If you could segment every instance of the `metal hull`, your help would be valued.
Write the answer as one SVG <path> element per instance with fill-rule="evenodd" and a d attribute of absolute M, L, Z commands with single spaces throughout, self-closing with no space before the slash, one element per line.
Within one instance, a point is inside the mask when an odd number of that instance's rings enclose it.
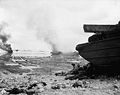
<path fill-rule="evenodd" d="M 77 45 L 76 49 L 82 57 L 91 63 L 95 66 L 97 67 L 98 65 L 98 67 L 103 66 L 101 67 L 106 67 L 110 66 L 111 67 L 120 65 L 120 37 L 113 37 L 115 38 L 110 38 L 94 42 L 84 43 L 86 44 L 81 44 Z"/>

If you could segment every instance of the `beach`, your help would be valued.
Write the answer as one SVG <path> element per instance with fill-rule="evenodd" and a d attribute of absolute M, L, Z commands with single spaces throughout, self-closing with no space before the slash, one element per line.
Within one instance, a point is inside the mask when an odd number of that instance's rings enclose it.
<path fill-rule="evenodd" d="M 95 78 L 91 79 L 91 78 L 79 80 L 78 79 L 74 80 L 65 80 L 65 76 L 57 76 L 55 75 L 56 73 L 67 72 L 71 70 L 72 68 L 72 63 L 76 64 L 80 64 L 82 66 L 88 63 L 87 61 L 82 58 L 78 55 L 74 53 L 71 53 L 67 54 L 62 54 L 49 56 L 43 57 L 37 57 L 13 56 L 15 57 L 9 60 L 10 61 L 1 60 L 0 69 L 0 95 L 119 95 L 120 93 L 120 81 L 119 76 L 115 77 L 110 77 L 102 76 Z"/>

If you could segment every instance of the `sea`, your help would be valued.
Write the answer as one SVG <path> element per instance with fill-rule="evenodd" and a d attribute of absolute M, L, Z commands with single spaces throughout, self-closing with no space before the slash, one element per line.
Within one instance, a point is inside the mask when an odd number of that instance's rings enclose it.
<path fill-rule="evenodd" d="M 13 50 L 13 52 L 12 56 L 21 56 L 25 57 L 23 56 L 28 57 L 44 57 L 51 56 L 51 53 L 48 51 L 39 51 L 25 50 Z"/>

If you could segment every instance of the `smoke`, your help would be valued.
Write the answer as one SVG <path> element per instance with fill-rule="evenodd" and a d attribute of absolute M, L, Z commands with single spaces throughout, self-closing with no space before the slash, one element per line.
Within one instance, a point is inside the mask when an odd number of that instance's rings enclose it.
<path fill-rule="evenodd" d="M 74 51 L 77 44 L 80 43 L 87 42 L 87 40 L 90 35 L 91 34 L 84 33 L 83 28 L 83 24 L 87 24 L 95 23 L 93 24 L 100 23 L 105 24 L 112 23 L 116 24 L 120 18 L 119 7 L 120 3 L 119 0 L 116 4 L 115 0 L 91 0 L 93 1 L 87 0 L 1 0 L 0 6 L 2 17 L 0 14 L 0 19 L 3 18 L 8 23 L 9 23 L 11 31 L 11 38 L 10 40 L 13 48 L 24 49 L 30 49 L 35 50 L 39 48 L 40 49 L 48 51 L 46 49 L 53 51 L 70 52 Z M 1 32 L 0 32 L 2 36 L 1 37 L 3 42 L 6 42 L 9 37 L 9 36 Z"/>
<path fill-rule="evenodd" d="M 36 35 L 37 39 L 40 40 L 44 40 L 44 42 L 50 45 L 52 51 L 70 52 L 74 51 L 75 48 L 78 43 L 81 43 L 87 41 L 85 37 L 88 35 L 84 35 L 84 33 L 82 29 L 83 23 L 92 21 L 99 22 L 99 21 L 104 22 L 106 18 L 109 22 L 110 19 L 107 19 L 112 17 L 111 12 L 107 10 L 113 7 L 112 12 L 116 14 L 114 9 L 116 9 L 117 8 L 113 5 L 113 1 L 109 3 L 112 6 L 98 6 L 94 5 L 95 6 L 95 7 L 90 7 L 91 6 L 94 4 L 101 4 L 105 3 L 106 4 L 109 2 L 106 0 L 105 2 L 101 1 L 101 2 L 92 2 L 93 4 L 90 3 L 89 1 L 81 2 L 84 5 L 88 5 L 87 9 L 85 6 L 79 6 L 80 3 L 77 6 L 77 2 L 75 3 L 77 7 L 76 8 L 73 2 L 69 2 L 70 5 L 68 6 L 67 4 L 69 3 L 63 4 L 62 4 L 59 6 L 51 4 L 44 4 L 30 12 L 29 17 L 27 21 L 27 24 L 28 28 L 32 29 L 37 32 Z M 98 13 L 98 9 L 103 11 L 99 11 L 101 13 Z M 88 9 L 88 6 L 90 8 L 91 9 Z M 87 11 L 88 10 L 90 11 L 90 13 Z M 71 4 L 73 7 L 70 6 Z M 95 9 L 95 8 L 96 6 L 96 10 Z M 74 11 L 72 10 L 75 9 Z M 92 4 L 90 5 L 88 4 Z M 76 10 L 78 11 L 75 11 Z M 89 19 L 90 18 L 92 19 Z"/>
<path fill-rule="evenodd" d="M 7 41 L 10 37 L 10 35 L 6 34 L 5 31 L 4 31 L 6 26 L 8 26 L 8 24 L 4 22 L 3 21 L 0 25 L 0 38 L 4 44 L 5 43 L 7 42 Z"/>
<path fill-rule="evenodd" d="M 51 50 L 54 52 L 54 51 L 69 52 L 74 51 L 74 49 L 79 40 L 80 34 L 80 30 L 74 31 L 76 27 L 74 27 L 76 26 L 72 24 L 76 22 L 72 21 L 72 16 L 73 16 L 69 11 L 64 9 L 65 8 L 61 8 L 54 6 L 53 8 L 52 6 L 47 4 L 45 7 L 45 5 L 40 7 L 40 8 L 36 10 L 36 9 L 29 14 L 29 17 L 27 21 L 27 26 L 29 30 L 34 29 L 32 30 L 36 31 L 36 36 L 38 40 L 43 40 L 43 41 L 51 46 Z M 81 34 L 82 36 L 82 33 Z"/>

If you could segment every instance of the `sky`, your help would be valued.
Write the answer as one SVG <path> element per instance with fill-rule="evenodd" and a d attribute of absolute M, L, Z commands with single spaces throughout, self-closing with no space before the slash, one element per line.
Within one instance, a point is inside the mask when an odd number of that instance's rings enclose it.
<path fill-rule="evenodd" d="M 83 24 L 117 24 L 120 19 L 120 1 L 118 0 L 0 0 L 0 24 L 4 23 L 8 23 L 4 30 L 6 34 L 10 35 L 10 36 L 7 42 L 11 44 L 13 49 L 27 50 L 31 50 L 50 51 L 55 50 L 65 52 L 70 52 L 75 51 L 75 46 L 78 44 L 87 42 L 88 37 L 93 34 L 85 33 L 83 29 Z"/>

